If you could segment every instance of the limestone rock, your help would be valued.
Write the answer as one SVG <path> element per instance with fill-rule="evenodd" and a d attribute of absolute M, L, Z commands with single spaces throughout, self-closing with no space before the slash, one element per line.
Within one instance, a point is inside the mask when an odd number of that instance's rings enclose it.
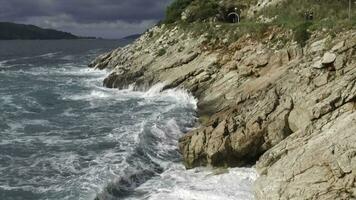
<path fill-rule="evenodd" d="M 317 69 L 321 69 L 325 67 L 325 65 L 323 65 L 321 60 L 316 61 L 313 65 L 312 63 L 312 66 L 313 68 Z"/>
<path fill-rule="evenodd" d="M 300 134 L 283 141 L 283 145 L 273 148 L 263 156 L 261 158 L 257 165 L 258 170 L 265 169 L 264 174 L 257 181 L 255 185 L 256 191 L 256 198 L 269 200 L 280 199 L 354 199 L 355 195 L 354 190 L 355 186 L 355 166 L 351 164 L 356 158 L 356 112 L 347 111 L 339 120 L 332 122 L 312 136 L 306 136 Z M 288 153 L 275 158 L 275 153 L 288 151 Z"/>
<path fill-rule="evenodd" d="M 322 40 L 317 41 L 311 44 L 309 51 L 309 52 L 314 53 L 323 51 L 325 48 L 326 39 L 322 39 Z"/>
<path fill-rule="evenodd" d="M 336 58 L 336 55 L 333 53 L 328 52 L 326 53 L 325 53 L 322 59 L 322 64 L 325 65 L 330 64 L 334 62 Z"/>
<path fill-rule="evenodd" d="M 314 84 L 318 87 L 325 85 L 328 83 L 329 75 L 328 73 L 324 73 L 322 74 L 316 78 L 314 80 Z"/>
<path fill-rule="evenodd" d="M 345 43 L 345 41 L 342 41 L 338 42 L 334 47 L 333 45 L 332 52 L 336 52 L 342 48 L 344 47 Z"/>
<path fill-rule="evenodd" d="M 343 44 L 336 44 L 330 52 L 325 53 L 325 43 L 329 38 L 321 33 L 312 37 L 312 42 L 303 49 L 292 45 L 276 51 L 266 44 L 245 35 L 227 48 L 222 42 L 214 49 L 205 45 L 203 36 L 195 36 L 178 27 L 161 26 L 153 28 L 132 44 L 100 56 L 89 65 L 98 69 L 106 69 L 111 72 L 104 81 L 104 86 L 116 88 L 125 88 L 134 83 L 136 90 L 145 90 L 160 82 L 165 84 L 163 90 L 176 87 L 189 90 L 199 101 L 197 105 L 201 123 L 199 127 L 188 132 L 179 141 L 179 149 L 187 168 L 210 165 L 228 167 L 253 165 L 258 160 L 256 167 L 261 176 L 256 182 L 256 199 L 355 199 L 356 141 L 355 135 L 356 129 L 355 113 L 356 105 L 355 30 L 345 31 L 337 35 L 337 41 L 347 41 Z M 161 56 L 154 55 L 162 47 L 166 48 L 167 53 Z M 274 32 L 274 38 L 284 36 Z"/>
<path fill-rule="evenodd" d="M 245 76 L 246 77 L 250 76 L 254 74 L 254 71 L 252 67 L 248 66 L 240 66 L 239 69 L 239 73 L 241 76 Z"/>
<path fill-rule="evenodd" d="M 309 113 L 305 108 L 294 108 L 291 112 L 289 116 L 288 121 L 290 129 L 294 132 L 296 132 L 300 130 L 304 130 L 306 129 L 308 125 L 312 123 L 310 114 Z"/>
<path fill-rule="evenodd" d="M 339 55 L 338 55 L 335 61 L 335 69 L 338 70 L 342 69 L 345 65 L 345 55 L 343 54 Z"/>
<path fill-rule="evenodd" d="M 268 64 L 270 55 L 268 53 L 264 53 L 266 54 L 258 55 L 256 58 L 255 65 L 257 68 L 266 66 Z"/>

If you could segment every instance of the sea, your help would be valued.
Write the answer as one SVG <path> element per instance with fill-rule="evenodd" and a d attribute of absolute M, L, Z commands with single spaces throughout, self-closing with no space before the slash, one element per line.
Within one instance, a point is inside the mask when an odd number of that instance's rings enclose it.
<path fill-rule="evenodd" d="M 236 168 L 216 169 L 203 167 L 190 170 L 184 168 L 178 148 L 178 139 L 187 132 L 197 126 L 197 100 L 186 91 L 175 89 L 162 91 L 163 84 L 158 84 L 145 91 L 135 91 L 131 88 L 123 90 L 105 88 L 101 82 L 111 72 L 91 69 L 87 66 L 96 56 L 132 42 L 127 40 L 69 40 L 37 41 L 16 40 L 12 41 L 0 41 L 0 200 L 114 200 L 118 199 L 137 200 L 253 200 L 252 184 L 257 177 L 254 168 Z"/>

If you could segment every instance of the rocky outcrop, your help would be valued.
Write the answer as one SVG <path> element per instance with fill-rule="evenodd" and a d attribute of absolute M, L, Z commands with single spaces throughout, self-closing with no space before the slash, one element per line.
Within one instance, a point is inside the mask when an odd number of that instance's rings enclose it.
<path fill-rule="evenodd" d="M 217 48 L 211 48 L 208 44 L 207 35 L 197 36 L 193 33 L 177 27 L 163 27 L 156 27 L 145 34 L 133 44 L 101 56 L 90 64 L 91 67 L 111 70 L 110 75 L 104 80 L 104 85 L 108 87 L 123 88 L 131 86 L 138 90 L 144 90 L 158 83 L 164 83 L 163 89 L 176 87 L 188 90 L 199 100 L 198 107 L 200 126 L 180 138 L 179 145 L 186 167 L 190 168 L 203 165 L 220 166 L 243 166 L 255 164 L 261 176 L 256 183 L 256 195 L 258 199 L 339 199 L 355 198 L 355 159 L 356 129 L 355 124 L 356 84 L 356 31 L 347 31 L 340 33 L 333 39 L 324 34 L 314 34 L 306 47 L 302 48 L 294 43 L 289 43 L 283 48 L 277 48 L 268 35 L 260 40 L 255 40 L 248 35 L 231 44 L 222 41 L 223 45 Z M 274 37 L 291 37 L 288 32 L 272 29 Z"/>
<path fill-rule="evenodd" d="M 356 187 L 355 183 L 356 169 L 356 115 L 354 103 L 349 103 L 336 110 L 324 116 L 316 123 L 307 128 L 298 131 L 264 154 L 260 159 L 257 166 L 261 176 L 256 183 L 256 193 L 257 199 L 356 199 Z"/>

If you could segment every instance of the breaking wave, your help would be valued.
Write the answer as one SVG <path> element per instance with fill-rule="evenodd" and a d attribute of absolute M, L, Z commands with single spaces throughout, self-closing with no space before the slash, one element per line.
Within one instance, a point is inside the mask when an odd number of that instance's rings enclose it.
<path fill-rule="evenodd" d="M 103 48 L 103 44 L 98 44 L 101 50 L 81 50 L 76 54 L 64 51 L 33 57 L 25 62 L 21 59 L 1 62 L 0 85 L 5 86 L 0 88 L 0 199 L 17 199 L 38 200 L 53 199 L 84 200 L 98 198 L 103 199 L 149 199 L 153 200 L 166 199 L 182 199 L 186 200 L 201 199 L 252 199 L 251 185 L 256 176 L 254 169 L 228 169 L 220 171 L 207 168 L 202 168 L 186 171 L 181 163 L 181 157 L 177 149 L 178 139 L 196 125 L 196 99 L 186 91 L 177 89 L 163 90 L 164 83 L 157 84 L 146 91 L 133 91 L 134 86 L 124 90 L 102 88 L 102 81 L 107 72 L 87 69 L 86 64 L 98 54 L 109 49 Z M 114 44 L 105 44 L 112 48 Z M 73 45 L 69 41 L 67 46 Z"/>

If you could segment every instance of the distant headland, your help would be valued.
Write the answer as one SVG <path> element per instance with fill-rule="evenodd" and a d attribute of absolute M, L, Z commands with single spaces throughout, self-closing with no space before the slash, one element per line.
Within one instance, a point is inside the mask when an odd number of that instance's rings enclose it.
<path fill-rule="evenodd" d="M 8 22 L 0 22 L 0 40 L 47 40 L 68 39 L 98 39 L 94 37 L 85 37 L 77 36 L 73 34 L 66 32 L 56 30 L 52 29 L 46 29 L 42 28 L 32 25 L 19 24 Z"/>

